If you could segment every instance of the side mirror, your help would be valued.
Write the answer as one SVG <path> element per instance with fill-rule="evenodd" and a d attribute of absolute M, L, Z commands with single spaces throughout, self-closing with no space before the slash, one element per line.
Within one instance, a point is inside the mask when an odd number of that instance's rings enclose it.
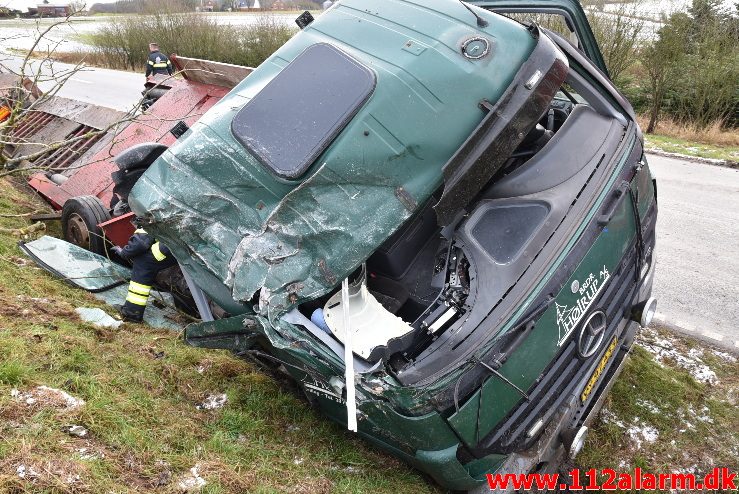
<path fill-rule="evenodd" d="M 154 142 L 148 142 L 135 145 L 127 149 L 115 157 L 114 161 L 118 166 L 121 171 L 143 168 L 147 168 L 168 148 L 165 145 Z"/>
<path fill-rule="evenodd" d="M 114 161 L 120 170 L 112 173 L 111 177 L 114 183 L 113 193 L 126 203 L 128 200 L 128 195 L 136 182 L 148 168 L 167 148 L 165 145 L 152 142 L 135 145 L 127 149 L 115 157 Z"/>

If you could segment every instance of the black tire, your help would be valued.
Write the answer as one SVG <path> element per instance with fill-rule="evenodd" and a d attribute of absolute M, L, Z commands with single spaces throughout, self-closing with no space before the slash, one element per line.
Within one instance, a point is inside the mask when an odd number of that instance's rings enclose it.
<path fill-rule="evenodd" d="M 88 195 L 75 197 L 66 201 L 63 206 L 61 218 L 63 235 L 65 240 L 98 254 L 105 255 L 107 242 L 101 228 L 97 225 L 111 219 L 109 211 L 97 197 Z"/>

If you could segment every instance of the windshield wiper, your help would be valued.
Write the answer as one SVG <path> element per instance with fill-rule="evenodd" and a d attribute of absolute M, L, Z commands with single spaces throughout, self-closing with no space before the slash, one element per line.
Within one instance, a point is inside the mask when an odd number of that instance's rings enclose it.
<path fill-rule="evenodd" d="M 501 337 L 502 342 L 499 346 L 497 351 L 493 356 L 489 364 L 495 370 L 500 369 L 510 356 L 526 338 L 536 325 L 535 321 L 551 304 L 554 300 L 554 296 L 548 295 L 539 305 L 523 318 L 520 321 L 514 328 Z"/>

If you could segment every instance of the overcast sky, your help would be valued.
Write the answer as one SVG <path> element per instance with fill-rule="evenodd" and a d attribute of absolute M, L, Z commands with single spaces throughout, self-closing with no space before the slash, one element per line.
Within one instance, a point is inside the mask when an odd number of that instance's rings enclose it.
<path fill-rule="evenodd" d="M 23 11 L 26 11 L 28 7 L 34 7 L 38 4 L 43 2 L 43 0 L 0 0 L 0 6 L 6 7 Z M 89 7 L 95 3 L 111 3 L 116 0 L 95 0 L 93 1 L 87 1 L 87 7 Z M 49 0 L 49 3 L 54 4 L 64 4 L 69 2 L 66 0 Z"/>

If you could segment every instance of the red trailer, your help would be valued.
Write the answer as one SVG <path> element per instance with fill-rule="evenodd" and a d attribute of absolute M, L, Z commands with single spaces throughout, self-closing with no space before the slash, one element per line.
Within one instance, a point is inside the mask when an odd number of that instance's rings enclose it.
<path fill-rule="evenodd" d="M 161 79 L 154 90 L 163 93 L 148 109 L 122 128 L 110 133 L 107 139 L 94 138 L 75 141 L 73 145 L 58 150 L 44 157 L 44 172 L 34 174 L 29 180 L 29 185 L 51 204 L 61 219 L 64 239 L 98 253 L 104 253 L 109 242 L 123 246 L 132 232 L 131 214 L 112 218 L 113 182 L 110 174 L 119 170 L 113 159 L 123 151 L 137 144 L 155 142 L 169 146 L 177 140 L 171 129 L 181 121 L 189 127 L 254 69 L 250 68 L 181 57 L 172 54 L 171 60 L 182 77 Z M 49 122 L 34 122 L 26 122 L 36 133 Z M 38 119 L 39 115 L 29 115 L 27 119 Z M 83 128 L 78 131 L 83 135 L 89 129 Z"/>

